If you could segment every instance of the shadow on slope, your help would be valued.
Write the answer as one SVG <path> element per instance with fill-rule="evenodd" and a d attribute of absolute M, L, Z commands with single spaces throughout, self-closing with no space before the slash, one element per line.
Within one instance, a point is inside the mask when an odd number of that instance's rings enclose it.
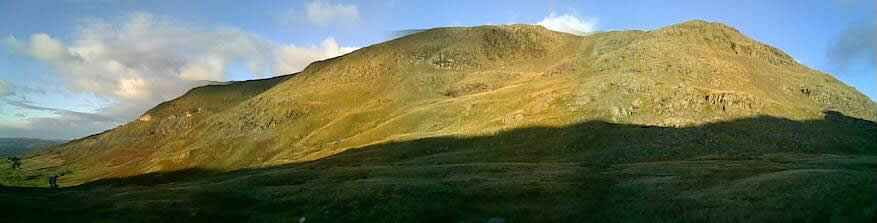
<path fill-rule="evenodd" d="M 877 123 L 848 117 L 835 112 L 826 112 L 826 119 L 801 122 L 772 117 L 757 117 L 685 128 L 669 128 L 590 121 L 560 128 L 536 127 L 517 129 L 488 136 L 428 138 L 402 142 L 392 142 L 353 149 L 319 160 L 259 169 L 248 169 L 221 173 L 209 170 L 195 169 L 97 181 L 53 192 L 36 188 L 0 188 L 0 208 L 11 214 L 3 217 L 11 222 L 62 219 L 74 221 L 94 221 L 99 219 L 128 222 L 177 221 L 243 221 L 264 222 L 293 221 L 306 216 L 309 222 L 483 222 L 494 216 L 520 222 L 593 221 L 731 221 L 818 221 L 873 222 L 877 208 L 877 156 Z"/>

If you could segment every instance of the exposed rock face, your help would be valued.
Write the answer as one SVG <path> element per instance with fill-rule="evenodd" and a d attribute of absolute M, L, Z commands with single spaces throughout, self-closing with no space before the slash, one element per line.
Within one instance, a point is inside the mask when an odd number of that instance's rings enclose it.
<path fill-rule="evenodd" d="M 240 112 L 229 121 L 221 120 L 216 125 L 222 129 L 227 129 L 236 130 L 241 133 L 256 132 L 265 130 L 276 126 L 279 124 L 293 122 L 296 118 L 304 115 L 302 111 L 298 111 L 293 101 L 283 100 L 272 101 L 261 97 L 258 97 L 248 101 L 238 109 L 248 112 Z"/>
<path fill-rule="evenodd" d="M 841 109 L 847 110 L 850 114 L 863 117 L 867 117 L 873 114 L 873 102 L 857 94 L 851 94 L 851 92 L 841 91 L 834 91 L 822 86 L 816 87 L 808 87 L 803 86 L 796 88 L 787 88 L 786 90 L 789 94 L 803 96 L 816 103 L 826 106 L 828 110 Z"/>
<path fill-rule="evenodd" d="M 475 57 L 466 51 L 458 50 L 447 51 L 438 53 L 438 56 L 433 58 L 431 62 L 437 69 L 456 70 L 460 71 L 462 70 L 479 67 L 479 64 L 475 63 Z"/>
<path fill-rule="evenodd" d="M 447 90 L 445 94 L 446 96 L 455 97 L 477 93 L 485 92 L 491 90 L 491 87 L 487 83 L 479 82 L 472 83 L 465 83 L 458 86 L 455 86 Z"/>
<path fill-rule="evenodd" d="M 313 63 L 300 73 L 272 79 L 196 88 L 179 98 L 162 104 L 148 111 L 138 120 L 102 134 L 78 140 L 57 149 L 62 165 L 75 165 L 85 168 L 70 179 L 82 182 L 103 177 L 123 176 L 185 168 L 236 169 L 319 159 L 353 148 L 390 141 L 449 135 L 483 135 L 526 126 L 562 126 L 596 120 L 651 126 L 692 126 L 756 116 L 771 116 L 794 120 L 820 119 L 825 110 L 837 111 L 845 115 L 872 121 L 877 119 L 877 106 L 865 96 L 828 75 L 802 66 L 780 50 L 748 38 L 738 31 L 722 24 L 694 21 L 650 31 L 617 31 L 578 36 L 550 31 L 538 26 L 520 25 L 433 29 L 361 49 L 343 56 Z"/>
<path fill-rule="evenodd" d="M 727 113 L 750 113 L 748 114 L 756 113 L 760 110 L 762 105 L 761 102 L 755 100 L 753 96 L 745 93 L 725 92 L 719 92 L 715 93 L 710 93 L 703 99 L 715 110 L 720 110 Z"/>

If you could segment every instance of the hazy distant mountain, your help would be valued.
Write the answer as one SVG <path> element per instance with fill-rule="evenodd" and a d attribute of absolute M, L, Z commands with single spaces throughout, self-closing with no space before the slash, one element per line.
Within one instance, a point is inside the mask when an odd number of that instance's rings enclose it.
<path fill-rule="evenodd" d="M 16 156 L 39 151 L 45 149 L 47 149 L 53 146 L 67 142 L 66 140 L 47 140 L 43 139 L 21 138 L 0 138 L 0 157 L 11 156 Z"/>
<path fill-rule="evenodd" d="M 144 213 L 190 220 L 261 221 L 313 217 L 315 222 L 354 221 L 422 222 L 425 218 L 484 223 L 493 213 L 523 222 L 577 219 L 648 221 L 656 219 L 702 221 L 749 221 L 837 219 L 873 219 L 877 146 L 877 105 L 864 95 L 827 74 L 803 66 L 782 51 L 749 38 L 733 28 L 717 23 L 693 21 L 649 31 L 616 31 L 577 36 L 528 25 L 487 26 L 430 29 L 364 48 L 343 56 L 311 64 L 300 73 L 268 79 L 194 88 L 181 97 L 154 107 L 137 119 L 109 131 L 80 139 L 23 161 L 24 167 L 43 171 L 4 185 L 43 185 L 48 175 L 65 172 L 61 185 L 87 184 L 75 192 L 96 199 L 87 204 L 144 222 Z M 71 196 L 67 205 L 95 211 Z"/>

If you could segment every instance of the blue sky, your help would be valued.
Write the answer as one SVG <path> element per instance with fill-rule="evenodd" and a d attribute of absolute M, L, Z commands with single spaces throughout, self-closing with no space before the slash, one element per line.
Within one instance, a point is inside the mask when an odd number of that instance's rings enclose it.
<path fill-rule="evenodd" d="M 721 22 L 736 28 L 750 37 L 781 49 L 806 66 L 830 73 L 874 99 L 877 94 L 875 89 L 874 46 L 875 1 L 624 1 L 410 1 L 388 0 L 360 1 L 164 1 L 95 0 L 17 1 L 0 0 L 0 137 L 75 138 L 103 131 L 135 118 L 154 105 L 178 96 L 202 80 L 228 81 L 261 78 L 298 71 L 312 61 L 335 56 L 366 46 L 391 39 L 395 31 L 436 27 L 518 23 L 558 25 L 567 31 L 649 30 L 694 19 Z"/>

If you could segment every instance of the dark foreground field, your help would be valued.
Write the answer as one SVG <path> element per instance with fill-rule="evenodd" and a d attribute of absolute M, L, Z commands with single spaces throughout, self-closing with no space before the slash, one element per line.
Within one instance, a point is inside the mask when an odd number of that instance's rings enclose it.
<path fill-rule="evenodd" d="M 355 149 L 317 161 L 265 168 L 222 172 L 198 169 L 98 181 L 54 191 L 42 188 L 0 187 L 0 222 L 296 222 L 304 216 L 307 222 L 486 222 L 492 218 L 515 222 L 876 222 L 877 217 L 877 130 L 874 123 L 829 113 L 826 119 L 801 122 L 769 117 L 759 117 L 686 128 L 668 128 L 614 124 L 596 121 L 560 128 L 536 127 L 512 130 L 491 136 L 430 138 L 403 142 L 394 142 Z"/>

